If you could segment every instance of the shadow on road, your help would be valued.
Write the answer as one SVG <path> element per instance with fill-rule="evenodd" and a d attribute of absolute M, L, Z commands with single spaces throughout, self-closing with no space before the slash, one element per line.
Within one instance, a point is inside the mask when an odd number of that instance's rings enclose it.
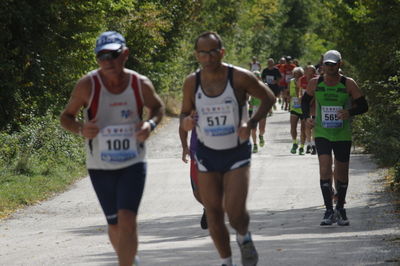
<path fill-rule="evenodd" d="M 382 242 L 392 242 L 400 237 L 392 234 L 396 230 L 395 213 L 393 209 L 387 202 L 387 195 L 383 192 L 372 192 L 367 206 L 348 208 L 348 215 L 351 222 L 351 226 L 343 227 L 336 225 L 324 227 L 318 226 L 324 210 L 319 206 L 312 206 L 308 208 L 285 210 L 260 209 L 250 211 L 251 219 L 251 228 L 256 245 L 260 255 L 260 265 L 322 265 L 325 261 L 344 260 L 337 265 L 398 265 L 399 257 L 394 256 L 390 249 L 399 248 L 399 245 L 386 245 L 388 249 L 381 249 Z M 142 221 L 139 226 L 140 230 L 140 242 L 139 253 L 144 265 L 218 265 L 218 256 L 208 236 L 208 232 L 200 229 L 199 224 L 200 215 L 182 215 Z M 114 254 L 110 252 L 87 256 L 84 260 L 97 262 L 101 265 L 115 265 L 116 258 Z M 67 230 L 73 234 L 78 234 L 84 236 L 91 234 L 106 234 L 105 226 L 101 225 Z M 231 229 L 231 243 L 237 261 L 239 252 L 234 241 L 234 233 Z M 321 254 L 321 250 L 331 250 L 331 253 Z"/>

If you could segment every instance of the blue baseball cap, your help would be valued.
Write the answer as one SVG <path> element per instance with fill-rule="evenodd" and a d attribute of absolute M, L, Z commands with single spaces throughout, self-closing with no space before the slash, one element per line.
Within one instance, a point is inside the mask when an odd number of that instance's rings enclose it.
<path fill-rule="evenodd" d="M 125 39 L 120 33 L 113 31 L 108 31 L 104 32 L 97 38 L 96 42 L 96 46 L 94 50 L 96 54 L 101 51 L 104 50 L 117 50 L 126 44 Z"/>

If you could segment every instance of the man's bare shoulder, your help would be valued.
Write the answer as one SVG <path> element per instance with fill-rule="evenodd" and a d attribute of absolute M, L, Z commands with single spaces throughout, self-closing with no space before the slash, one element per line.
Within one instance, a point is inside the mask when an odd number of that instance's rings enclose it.
<path fill-rule="evenodd" d="M 250 70 L 243 68 L 239 66 L 236 66 L 232 65 L 233 68 L 236 73 L 235 74 L 246 76 L 250 76 L 254 75 Z"/>
<path fill-rule="evenodd" d="M 316 76 L 318 77 L 314 77 L 309 80 L 309 84 L 311 84 L 316 85 L 320 77 L 321 76 Z"/>
<path fill-rule="evenodd" d="M 79 79 L 76 84 L 75 88 L 75 92 L 82 93 L 86 93 L 91 92 L 92 84 L 92 79 L 90 75 L 88 74 Z"/>
<path fill-rule="evenodd" d="M 196 81 L 196 72 L 194 72 L 190 74 L 185 77 L 184 84 L 184 88 L 188 87 L 188 88 L 192 87 L 194 88 Z"/>

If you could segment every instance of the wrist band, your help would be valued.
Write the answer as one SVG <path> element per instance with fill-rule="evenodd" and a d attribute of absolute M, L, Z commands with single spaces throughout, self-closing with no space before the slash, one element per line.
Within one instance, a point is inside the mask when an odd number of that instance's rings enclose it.
<path fill-rule="evenodd" d="M 150 124 L 151 130 L 152 131 L 156 128 L 157 124 L 151 119 L 150 119 L 146 121 Z"/>

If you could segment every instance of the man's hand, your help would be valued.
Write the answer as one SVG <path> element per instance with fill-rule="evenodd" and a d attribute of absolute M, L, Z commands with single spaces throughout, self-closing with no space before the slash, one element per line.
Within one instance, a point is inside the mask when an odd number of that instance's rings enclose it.
<path fill-rule="evenodd" d="M 184 147 L 182 150 L 182 160 L 184 163 L 188 163 L 188 159 L 189 153 L 190 155 L 189 149 L 188 147 Z"/>
<path fill-rule="evenodd" d="M 95 123 L 96 123 L 96 120 L 90 120 L 82 125 L 81 132 L 80 132 L 82 136 L 86 138 L 91 139 L 95 138 L 99 132 L 99 128 L 98 127 Z"/>
<path fill-rule="evenodd" d="M 250 126 L 246 123 L 242 123 L 240 127 L 238 129 L 238 135 L 241 140 L 244 140 L 249 139 L 251 131 L 251 130 Z"/>
<path fill-rule="evenodd" d="M 315 123 L 314 119 L 312 118 L 307 118 L 306 121 L 306 126 L 310 127 L 308 128 L 313 128 Z"/>
<path fill-rule="evenodd" d="M 196 121 L 195 117 L 196 113 L 194 111 L 189 115 L 187 116 L 182 119 L 181 127 L 186 131 L 189 131 L 194 129 L 196 125 Z"/>
<path fill-rule="evenodd" d="M 340 110 L 337 113 L 337 117 L 342 120 L 346 120 L 349 119 L 350 115 L 348 110 L 344 109 Z"/>
<path fill-rule="evenodd" d="M 141 121 L 143 122 L 139 123 L 138 128 L 139 129 L 136 133 L 136 137 L 139 142 L 144 142 L 150 135 L 151 130 L 151 126 L 149 122 L 145 121 Z"/>

